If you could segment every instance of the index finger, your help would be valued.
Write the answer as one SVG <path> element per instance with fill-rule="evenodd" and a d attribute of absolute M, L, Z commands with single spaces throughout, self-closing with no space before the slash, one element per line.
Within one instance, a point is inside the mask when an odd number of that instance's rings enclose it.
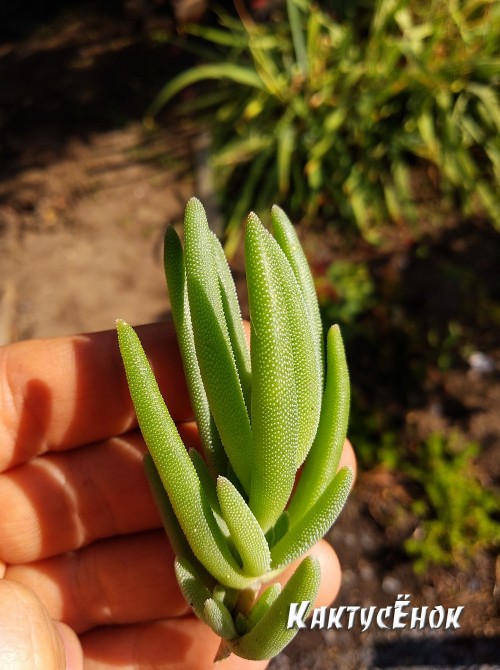
<path fill-rule="evenodd" d="M 0 472 L 48 451 L 65 450 L 124 433 L 137 425 L 114 330 L 96 333 L 40 340 L 24 341 L 0 348 Z M 192 415 L 174 328 L 172 323 L 138 326 L 137 331 L 147 354 L 172 417 L 178 422 L 190 420 Z"/>

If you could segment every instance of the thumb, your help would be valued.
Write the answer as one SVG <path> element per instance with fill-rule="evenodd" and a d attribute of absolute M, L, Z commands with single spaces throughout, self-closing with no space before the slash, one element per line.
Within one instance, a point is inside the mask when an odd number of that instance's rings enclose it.
<path fill-rule="evenodd" d="M 9 668 L 9 670 L 82 670 L 83 666 L 82 650 L 76 634 L 67 626 L 53 621 L 42 603 L 34 593 L 19 583 L 6 579 L 0 579 L 0 668 Z"/>

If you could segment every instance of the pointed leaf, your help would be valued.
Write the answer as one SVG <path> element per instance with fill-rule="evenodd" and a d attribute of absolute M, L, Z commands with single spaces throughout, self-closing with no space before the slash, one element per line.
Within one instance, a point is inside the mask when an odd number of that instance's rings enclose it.
<path fill-rule="evenodd" d="M 146 117 L 154 117 L 160 110 L 165 105 L 176 95 L 185 88 L 195 83 L 208 79 L 222 80 L 224 79 L 239 84 L 260 89 L 264 87 L 261 79 L 254 70 L 231 63 L 216 63 L 212 64 L 198 65 L 183 72 L 173 79 L 162 89 L 146 112 Z"/>
<path fill-rule="evenodd" d="M 350 382 L 342 339 L 339 327 L 335 325 L 330 328 L 327 339 L 327 375 L 319 425 L 315 439 L 304 465 L 300 478 L 288 507 L 288 511 L 292 525 L 316 502 L 336 474 L 347 432 L 350 400 Z"/>
<path fill-rule="evenodd" d="M 141 431 L 170 500 L 174 512 L 195 556 L 216 579 L 225 585 L 243 588 L 251 584 L 251 579 L 243 575 L 231 554 L 224 537 L 214 517 L 206 496 L 201 486 L 195 469 L 162 397 L 147 358 L 134 330 L 123 321 L 117 321 L 119 344 L 129 387 Z"/>
<path fill-rule="evenodd" d="M 309 556 L 303 560 L 272 605 L 249 632 L 239 638 L 226 643 L 233 652 L 246 659 L 259 660 L 271 658 L 280 652 L 293 638 L 298 630 L 286 627 L 289 610 L 291 603 L 309 601 L 308 613 L 311 609 L 319 589 L 320 577 L 320 569 L 319 562 L 315 557 Z"/>
<path fill-rule="evenodd" d="M 206 622 L 219 637 L 227 640 L 236 638 L 238 634 L 235 627 L 234 622 L 229 611 L 223 603 L 212 598 L 209 598 L 204 605 L 204 614 L 203 618 Z"/>
<path fill-rule="evenodd" d="M 180 240 L 174 228 L 170 225 L 166 230 L 164 242 L 164 266 L 173 318 L 192 406 L 194 411 L 204 454 L 213 472 L 224 471 L 227 466 L 227 458 L 222 446 L 218 432 L 211 414 L 197 359 L 187 292 L 183 252 Z"/>
<path fill-rule="evenodd" d="M 251 367 L 249 347 L 245 335 L 236 289 L 224 251 L 217 237 L 212 232 L 211 239 L 213 244 L 214 256 L 219 279 L 223 309 L 226 319 L 230 341 L 243 393 L 248 411 L 250 411 L 251 379 Z"/>
<path fill-rule="evenodd" d="M 318 363 L 322 385 L 324 355 L 323 332 L 322 324 L 314 281 L 307 261 L 293 225 L 283 210 L 275 204 L 272 208 L 272 223 L 273 235 L 286 256 L 292 268 L 302 293 L 309 317 Z"/>
<path fill-rule="evenodd" d="M 253 435 L 252 456 L 252 486 L 250 496 L 250 507 L 264 531 L 268 530 L 276 521 L 286 505 L 294 483 L 298 448 L 298 419 L 297 396 L 295 385 L 293 351 L 286 303 L 284 299 L 280 274 L 269 252 L 270 239 L 275 243 L 255 215 L 251 213 L 247 221 L 245 244 L 248 292 L 251 320 L 252 402 L 252 431 Z"/>
<path fill-rule="evenodd" d="M 245 573 L 256 577 L 267 574 L 270 567 L 270 551 L 263 532 L 258 522 L 243 498 L 230 481 L 224 477 L 219 476 L 217 482 L 217 493 L 222 514 L 231 534 L 232 539 L 241 557 Z"/>
<path fill-rule="evenodd" d="M 349 494 L 353 479 L 353 473 L 350 468 L 344 467 L 338 473 L 322 495 L 312 507 L 291 527 L 286 535 L 271 549 L 272 569 L 280 569 L 299 557 L 317 542 L 330 528 L 340 513 Z"/>
<path fill-rule="evenodd" d="M 267 251 L 270 261 L 278 273 L 280 290 L 288 321 L 288 330 L 292 346 L 292 367 L 296 391 L 298 414 L 298 447 L 296 467 L 298 468 L 308 453 L 317 429 L 320 413 L 323 384 L 323 369 L 316 350 L 316 338 L 313 332 L 311 321 L 311 315 L 307 307 L 303 292 L 290 263 L 279 244 L 267 233 Z"/>
<path fill-rule="evenodd" d="M 223 307 L 210 233 L 204 209 L 198 199 L 192 198 L 186 207 L 185 220 L 185 257 L 187 284 L 196 350 L 203 382 L 212 412 L 225 450 L 237 476 L 247 492 L 250 488 L 250 459 L 252 439 L 250 422 L 232 349 Z"/>

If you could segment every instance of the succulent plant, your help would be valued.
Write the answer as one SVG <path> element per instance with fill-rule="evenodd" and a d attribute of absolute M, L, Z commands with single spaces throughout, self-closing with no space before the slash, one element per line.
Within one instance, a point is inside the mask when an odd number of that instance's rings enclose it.
<path fill-rule="evenodd" d="M 303 559 L 283 589 L 274 579 L 324 535 L 339 515 L 350 490 L 354 473 L 347 467 L 338 468 L 347 428 L 349 408 L 349 378 L 340 331 L 336 324 L 328 331 L 326 349 L 312 276 L 293 226 L 279 206 L 272 209 L 272 236 L 252 212 L 246 219 L 245 252 L 251 336 L 247 345 L 235 288 L 222 246 L 209 228 L 202 204 L 193 197 L 186 207 L 184 226 L 184 250 L 174 227 L 168 227 L 165 238 L 165 269 L 173 316 L 191 400 L 199 431 L 202 453 L 187 450 L 168 411 L 137 335 L 126 322 L 117 321 L 119 344 L 138 421 L 149 451 L 145 458 L 145 468 L 175 555 L 175 569 L 180 588 L 194 612 L 222 638 L 218 659 L 231 652 L 248 659 L 267 659 L 277 654 L 297 633 L 286 625 L 290 603 L 309 601 L 312 608 L 319 587 L 320 571 L 318 560 L 310 555 Z"/>

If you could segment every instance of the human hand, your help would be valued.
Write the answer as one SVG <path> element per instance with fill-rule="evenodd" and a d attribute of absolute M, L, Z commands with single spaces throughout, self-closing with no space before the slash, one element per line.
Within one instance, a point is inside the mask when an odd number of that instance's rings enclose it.
<path fill-rule="evenodd" d="M 0 349 L 0 578 L 0 666 L 15 670 L 81 670 L 144 668 L 210 669 L 219 641 L 211 630 L 193 616 L 179 591 L 173 569 L 173 554 L 165 536 L 141 465 L 145 446 L 137 427 L 114 332 L 21 342 Z M 197 440 L 173 326 L 157 324 L 137 329 L 167 403 L 186 444 L 194 446 Z M 339 590 L 340 570 L 335 554 L 325 541 L 311 550 L 321 560 L 322 584 L 317 605 L 328 605 Z M 233 656 L 216 666 L 222 670 L 264 669 L 266 662 L 252 662 Z M 355 465 L 352 449 L 346 445 L 342 464 Z"/>

